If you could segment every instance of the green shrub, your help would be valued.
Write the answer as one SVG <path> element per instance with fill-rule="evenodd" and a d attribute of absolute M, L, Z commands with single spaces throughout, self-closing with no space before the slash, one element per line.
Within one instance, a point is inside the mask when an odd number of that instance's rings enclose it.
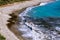
<path fill-rule="evenodd" d="M 0 0 L 0 5 L 4 5 L 10 3 L 8 4 L 12 3 L 17 2 L 27 1 L 25 0 Z"/>
<path fill-rule="evenodd" d="M 5 36 L 4 38 L 0 33 L 0 40 L 5 40 Z"/>

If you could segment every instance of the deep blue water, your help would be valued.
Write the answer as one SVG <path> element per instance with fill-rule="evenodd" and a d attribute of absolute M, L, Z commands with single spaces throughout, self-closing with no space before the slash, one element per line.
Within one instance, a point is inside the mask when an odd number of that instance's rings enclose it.
<path fill-rule="evenodd" d="M 56 18 L 60 18 L 60 1 L 55 1 L 57 2 L 54 2 L 47 4 L 43 6 L 38 6 L 34 8 L 33 8 L 29 11 L 27 13 L 30 17 L 35 18 L 42 18 L 51 17 Z"/>

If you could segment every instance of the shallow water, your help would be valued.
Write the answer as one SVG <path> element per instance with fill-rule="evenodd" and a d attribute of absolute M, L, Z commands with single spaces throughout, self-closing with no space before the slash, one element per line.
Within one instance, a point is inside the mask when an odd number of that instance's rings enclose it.
<path fill-rule="evenodd" d="M 60 5 L 60 1 L 57 2 L 50 3 L 42 6 L 40 6 L 28 7 L 25 11 L 20 14 L 19 17 L 20 21 L 19 19 L 20 22 L 19 23 L 18 30 L 22 33 L 22 37 L 23 37 L 27 40 L 60 40 L 60 8 L 59 10 L 60 6 L 59 3 Z"/>

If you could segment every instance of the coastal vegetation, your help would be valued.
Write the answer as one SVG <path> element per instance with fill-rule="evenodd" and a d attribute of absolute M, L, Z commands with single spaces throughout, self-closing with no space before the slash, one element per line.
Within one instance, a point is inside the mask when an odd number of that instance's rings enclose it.
<path fill-rule="evenodd" d="M 0 40 L 5 40 L 5 36 L 4 38 L 0 33 Z"/>
<path fill-rule="evenodd" d="M 0 7 L 1 5 L 10 4 L 16 2 L 20 2 L 25 1 L 27 0 L 0 0 Z"/>

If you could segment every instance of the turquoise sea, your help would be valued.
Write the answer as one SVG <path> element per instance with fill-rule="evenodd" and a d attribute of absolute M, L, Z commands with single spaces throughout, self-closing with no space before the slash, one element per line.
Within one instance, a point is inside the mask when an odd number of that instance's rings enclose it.
<path fill-rule="evenodd" d="M 40 18 L 51 17 L 56 18 L 60 18 L 60 1 L 56 1 L 56 2 L 49 3 L 43 6 L 38 6 L 33 8 L 29 11 L 27 13 L 30 17 L 35 18 Z"/>

